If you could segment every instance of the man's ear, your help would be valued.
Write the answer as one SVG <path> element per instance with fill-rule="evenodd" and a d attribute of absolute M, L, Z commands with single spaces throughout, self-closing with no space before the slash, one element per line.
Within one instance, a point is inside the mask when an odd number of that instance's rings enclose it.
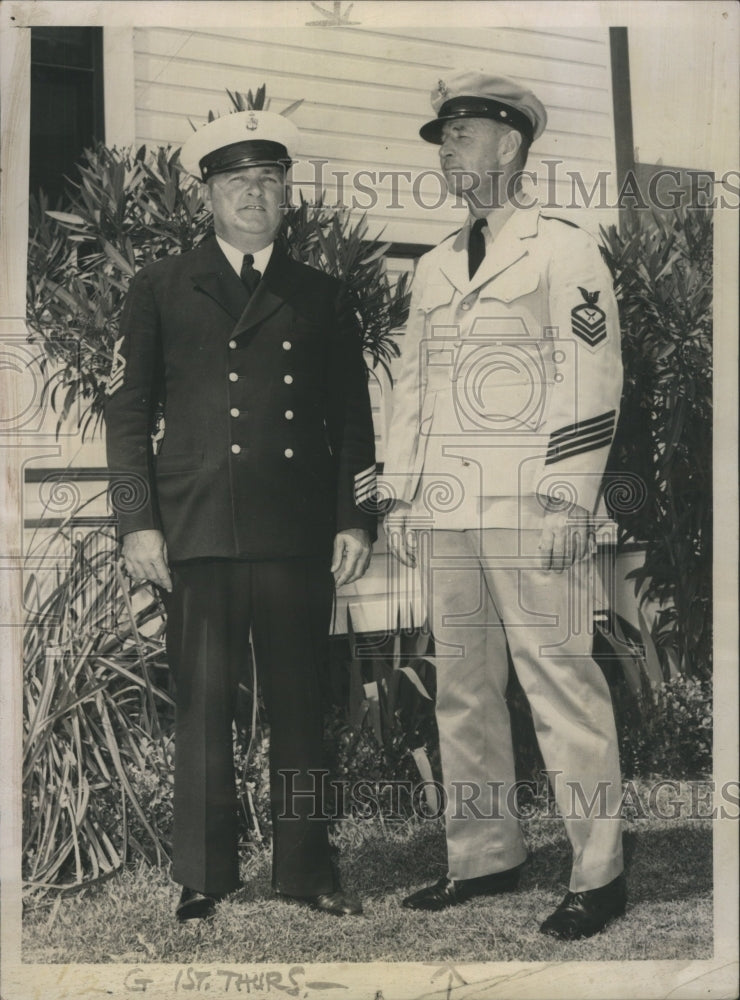
<path fill-rule="evenodd" d="M 501 165 L 507 165 L 515 160 L 522 142 L 522 137 L 520 133 L 513 129 L 507 129 L 502 135 L 499 141 L 499 156 Z"/>
<path fill-rule="evenodd" d="M 201 185 L 201 196 L 205 205 L 208 210 L 212 212 L 212 204 L 211 193 L 210 188 L 207 182 L 202 181 L 200 187 Z"/>

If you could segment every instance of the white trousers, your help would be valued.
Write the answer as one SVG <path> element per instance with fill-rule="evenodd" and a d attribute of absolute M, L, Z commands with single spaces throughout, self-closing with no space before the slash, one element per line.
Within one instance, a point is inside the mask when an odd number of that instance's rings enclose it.
<path fill-rule="evenodd" d="M 431 531 L 422 547 L 422 569 L 436 653 L 437 691 L 436 710 L 447 804 L 445 817 L 450 877 L 464 879 L 502 871 L 522 863 L 527 852 L 510 790 L 516 782 L 509 712 L 505 700 L 508 670 L 507 649 L 530 705 L 539 746 L 573 850 L 571 892 L 605 886 L 623 870 L 620 821 L 621 783 L 616 730 L 609 689 L 601 670 L 591 657 L 593 588 L 588 577 L 596 570 L 590 557 L 559 573 L 538 568 L 538 532 L 496 528 L 479 530 Z"/>

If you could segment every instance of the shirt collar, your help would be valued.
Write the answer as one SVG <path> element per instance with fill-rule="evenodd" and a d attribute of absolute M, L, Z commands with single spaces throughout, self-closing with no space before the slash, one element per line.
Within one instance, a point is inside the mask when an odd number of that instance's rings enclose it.
<path fill-rule="evenodd" d="M 532 196 L 520 195 L 520 200 L 516 203 L 515 207 L 495 237 L 488 225 L 483 230 L 483 235 L 487 247 L 492 246 L 499 241 L 503 234 L 512 234 L 521 238 L 532 235 L 537 231 L 537 227 L 540 206 L 538 200 Z M 467 246 L 468 234 L 474 220 L 470 214 L 466 220 L 465 233 L 465 246 Z M 496 211 L 495 209 L 487 215 L 486 219 Z"/>
<path fill-rule="evenodd" d="M 216 237 L 219 246 L 237 275 L 240 275 L 243 259 L 245 255 L 242 251 L 230 244 L 217 234 Z M 274 246 L 274 242 L 251 255 L 254 257 L 254 267 L 262 274 L 264 274 L 272 254 Z"/>

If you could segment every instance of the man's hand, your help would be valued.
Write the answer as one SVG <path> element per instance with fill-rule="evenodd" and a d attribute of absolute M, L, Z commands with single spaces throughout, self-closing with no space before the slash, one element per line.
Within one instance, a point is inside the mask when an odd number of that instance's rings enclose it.
<path fill-rule="evenodd" d="M 369 534 L 366 530 L 353 528 L 338 532 L 335 538 L 331 571 L 334 575 L 336 587 L 354 582 L 363 576 L 370 562 L 372 547 Z"/>
<path fill-rule="evenodd" d="M 385 528 L 389 549 L 396 558 L 406 566 L 415 567 L 417 562 L 416 547 L 416 534 L 408 529 L 407 524 L 408 513 L 411 507 L 407 504 L 397 501 L 391 512 L 386 515 Z"/>
<path fill-rule="evenodd" d="M 569 510 L 546 512 L 543 516 L 543 522 L 539 545 L 541 565 L 543 569 L 560 572 L 595 551 L 595 544 L 590 516 L 587 510 L 574 505 Z"/>
<path fill-rule="evenodd" d="M 149 580 L 169 592 L 172 590 L 172 582 L 168 568 L 166 544 L 161 530 L 147 529 L 128 533 L 123 537 L 122 553 L 127 571 L 134 581 Z"/>

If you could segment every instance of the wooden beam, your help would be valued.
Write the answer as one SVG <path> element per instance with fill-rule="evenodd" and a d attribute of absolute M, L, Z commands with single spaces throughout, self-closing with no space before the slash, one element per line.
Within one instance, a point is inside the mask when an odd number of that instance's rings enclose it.
<path fill-rule="evenodd" d="M 628 172 L 634 169 L 634 146 L 629 63 L 628 35 L 626 27 L 610 27 L 609 32 L 610 40 L 613 108 L 617 177 L 617 186 L 620 191 Z"/>

